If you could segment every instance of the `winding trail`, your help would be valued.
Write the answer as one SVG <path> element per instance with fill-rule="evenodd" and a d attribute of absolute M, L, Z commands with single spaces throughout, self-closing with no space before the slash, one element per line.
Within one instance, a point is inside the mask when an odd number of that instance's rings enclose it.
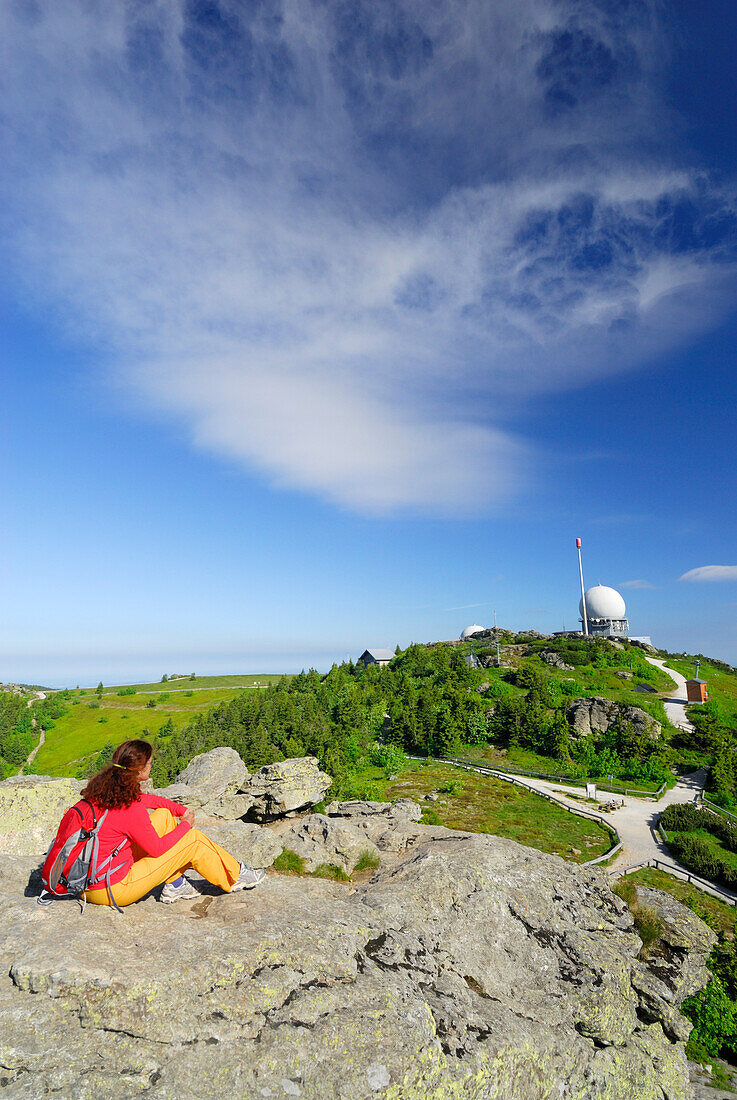
<path fill-rule="evenodd" d="M 693 730 L 693 724 L 687 719 L 685 706 L 687 702 L 686 678 L 679 673 L 666 665 L 664 660 L 646 656 L 645 658 L 649 663 L 658 668 L 672 679 L 676 686 L 668 700 L 663 703 L 667 716 L 673 725 L 683 730 Z"/>
<path fill-rule="evenodd" d="M 615 826 L 620 836 L 623 847 L 606 870 L 613 877 L 628 867 L 656 859 L 661 863 L 667 865 L 681 877 L 691 874 L 675 860 L 657 832 L 657 824 L 660 814 L 667 806 L 677 803 L 693 803 L 704 788 L 708 769 L 702 768 L 682 776 L 674 787 L 666 791 L 658 801 L 628 795 L 623 806 L 607 814 L 591 811 L 582 799 L 582 788 L 562 783 L 504 772 L 494 767 L 493 772 L 538 793 L 552 795 L 562 804 L 576 810 L 585 809 L 600 822 Z M 647 657 L 648 661 L 672 678 L 676 687 L 664 705 L 669 720 L 680 729 L 693 729 L 686 715 L 686 680 L 681 674 L 668 667 L 662 659 Z M 695 886 L 718 897 L 737 901 L 737 895 L 716 886 L 692 878 Z"/>

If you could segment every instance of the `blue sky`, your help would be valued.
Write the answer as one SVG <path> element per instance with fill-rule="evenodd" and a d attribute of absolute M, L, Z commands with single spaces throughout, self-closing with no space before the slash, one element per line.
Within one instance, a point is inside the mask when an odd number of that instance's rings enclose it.
<path fill-rule="evenodd" d="M 551 630 L 574 626 L 578 597 L 574 538 L 583 537 L 586 580 L 622 588 L 632 629 L 672 649 L 701 650 L 737 663 L 737 556 L 734 515 L 736 190 L 735 81 L 730 56 L 737 20 L 733 5 L 611 0 L 326 0 L 115 3 L 15 0 L 0 11 L 0 361 L 3 371 L 0 679 L 61 684 L 157 677 L 164 672 L 288 671 L 358 655 L 364 647 L 457 636 L 470 621 Z"/>

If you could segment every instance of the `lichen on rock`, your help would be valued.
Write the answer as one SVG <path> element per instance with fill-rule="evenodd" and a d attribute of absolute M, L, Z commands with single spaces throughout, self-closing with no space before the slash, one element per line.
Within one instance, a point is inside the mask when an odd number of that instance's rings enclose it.
<path fill-rule="evenodd" d="M 0 876 L 0 1072 L 5 1096 L 34 1099 L 48 1095 L 117 1100 L 140 1094 L 155 1100 L 301 1096 L 306 1100 L 560 1100 L 685 1100 L 692 1095 L 682 1039 L 688 1025 L 678 1011 L 680 999 L 704 979 L 703 962 L 711 943 L 709 930 L 670 899 L 660 902 L 667 932 L 647 960 L 638 959 L 641 943 L 627 906 L 611 892 L 606 875 L 500 838 L 420 825 L 417 804 L 354 803 L 330 803 L 325 814 L 302 818 L 330 836 L 347 829 L 360 843 L 401 833 L 403 845 L 382 847 L 382 866 L 368 882 L 346 886 L 322 879 L 269 874 L 258 889 L 230 896 L 209 888 L 200 899 L 162 907 L 152 895 L 118 915 L 110 909 L 59 902 L 43 910 L 33 898 L 33 858 L 4 856 Z M 221 820 L 210 825 L 226 843 L 263 848 L 262 866 L 286 839 L 266 826 Z"/>

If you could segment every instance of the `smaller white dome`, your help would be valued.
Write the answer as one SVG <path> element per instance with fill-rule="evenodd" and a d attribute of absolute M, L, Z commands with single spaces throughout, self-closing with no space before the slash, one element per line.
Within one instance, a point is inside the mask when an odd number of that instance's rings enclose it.
<path fill-rule="evenodd" d="M 476 633 L 484 630 L 485 628 L 477 624 L 473 624 L 466 627 L 462 632 L 460 636 L 460 640 L 464 640 L 470 637 Z"/>
<path fill-rule="evenodd" d="M 626 608 L 625 602 L 621 594 L 614 589 L 603 585 L 597 585 L 587 590 L 585 594 L 587 615 L 589 619 L 604 619 L 619 620 L 624 619 Z M 583 601 L 579 601 L 579 612 L 583 617 Z"/>

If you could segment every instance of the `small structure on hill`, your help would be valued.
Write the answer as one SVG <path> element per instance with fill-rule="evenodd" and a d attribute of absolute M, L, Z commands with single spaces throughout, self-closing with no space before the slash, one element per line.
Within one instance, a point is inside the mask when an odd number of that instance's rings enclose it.
<path fill-rule="evenodd" d="M 686 681 L 687 699 L 689 703 L 705 703 L 708 697 L 707 684 L 704 680 L 696 677 Z"/>
<path fill-rule="evenodd" d="M 365 665 L 374 665 L 385 666 L 392 660 L 395 655 L 394 651 L 388 648 L 381 648 L 374 647 L 366 649 L 357 660 Z"/>
<path fill-rule="evenodd" d="M 478 624 L 473 624 L 466 627 L 462 632 L 460 636 L 460 640 L 465 640 L 473 636 L 478 633 L 482 632 L 486 629 Z"/>
<path fill-rule="evenodd" d="M 604 637 L 627 637 L 629 630 L 628 620 L 625 616 L 626 606 L 622 595 L 611 587 L 598 585 L 586 590 L 584 599 L 579 602 L 579 612 L 582 624 L 589 635 Z"/>

